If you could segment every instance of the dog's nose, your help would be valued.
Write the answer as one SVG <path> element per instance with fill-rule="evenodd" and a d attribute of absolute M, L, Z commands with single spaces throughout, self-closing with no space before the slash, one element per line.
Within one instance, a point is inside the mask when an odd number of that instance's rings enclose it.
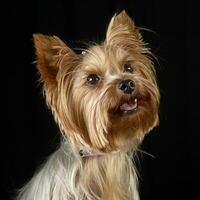
<path fill-rule="evenodd" d="M 121 90 L 126 94 L 130 94 L 134 91 L 135 87 L 135 85 L 133 81 L 129 79 L 125 80 L 124 80 L 119 83 L 119 89 Z"/>

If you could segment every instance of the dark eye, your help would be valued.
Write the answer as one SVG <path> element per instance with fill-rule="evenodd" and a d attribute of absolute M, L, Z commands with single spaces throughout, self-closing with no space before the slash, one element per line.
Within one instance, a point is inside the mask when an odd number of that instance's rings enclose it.
<path fill-rule="evenodd" d="M 93 85 L 97 84 L 97 82 L 101 79 L 95 74 L 90 74 L 87 78 L 87 82 Z"/>
<path fill-rule="evenodd" d="M 124 66 L 124 72 L 132 73 L 133 71 L 133 69 L 130 63 L 125 63 Z"/>

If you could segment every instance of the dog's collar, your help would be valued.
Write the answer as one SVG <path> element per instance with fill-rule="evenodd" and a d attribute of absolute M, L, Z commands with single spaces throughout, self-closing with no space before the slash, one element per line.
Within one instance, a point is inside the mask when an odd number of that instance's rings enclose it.
<path fill-rule="evenodd" d="M 105 153 L 97 152 L 90 150 L 80 150 L 79 153 L 80 156 L 83 157 L 90 157 L 101 156 L 105 155 Z"/>
<path fill-rule="evenodd" d="M 95 157 L 107 155 L 109 153 L 97 152 L 90 150 L 81 150 L 80 149 L 79 154 L 82 158 L 87 157 Z M 120 150 L 111 152 L 111 154 L 115 154 L 119 152 L 119 151 Z"/>

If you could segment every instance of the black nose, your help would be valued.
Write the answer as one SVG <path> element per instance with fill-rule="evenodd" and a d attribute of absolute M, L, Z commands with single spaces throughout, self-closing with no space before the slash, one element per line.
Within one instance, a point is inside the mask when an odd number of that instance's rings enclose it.
<path fill-rule="evenodd" d="M 121 90 L 126 94 L 130 94 L 134 91 L 135 85 L 133 81 L 129 79 L 125 80 L 124 80 L 119 83 L 119 89 Z"/>

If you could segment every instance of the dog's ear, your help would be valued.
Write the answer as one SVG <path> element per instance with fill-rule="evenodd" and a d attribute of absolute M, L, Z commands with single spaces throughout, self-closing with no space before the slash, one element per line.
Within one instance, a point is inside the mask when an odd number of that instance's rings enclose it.
<path fill-rule="evenodd" d="M 35 48 L 36 50 L 36 60 L 39 72 L 40 72 L 40 78 L 41 80 L 44 84 L 45 89 L 50 89 L 50 90 L 56 87 L 57 86 L 57 82 L 56 78 L 59 70 L 64 66 L 65 67 L 69 67 L 66 65 L 70 65 L 77 56 L 76 55 L 69 47 L 67 47 L 65 43 L 57 37 L 55 36 L 48 36 L 41 34 L 34 34 L 33 36 Z"/>
<path fill-rule="evenodd" d="M 114 15 L 111 20 L 108 27 L 106 35 L 106 40 L 107 45 L 119 45 L 123 43 L 130 42 L 130 40 L 138 39 L 138 30 L 136 29 L 134 21 L 129 17 L 125 11 L 123 11 L 117 15 Z"/>

